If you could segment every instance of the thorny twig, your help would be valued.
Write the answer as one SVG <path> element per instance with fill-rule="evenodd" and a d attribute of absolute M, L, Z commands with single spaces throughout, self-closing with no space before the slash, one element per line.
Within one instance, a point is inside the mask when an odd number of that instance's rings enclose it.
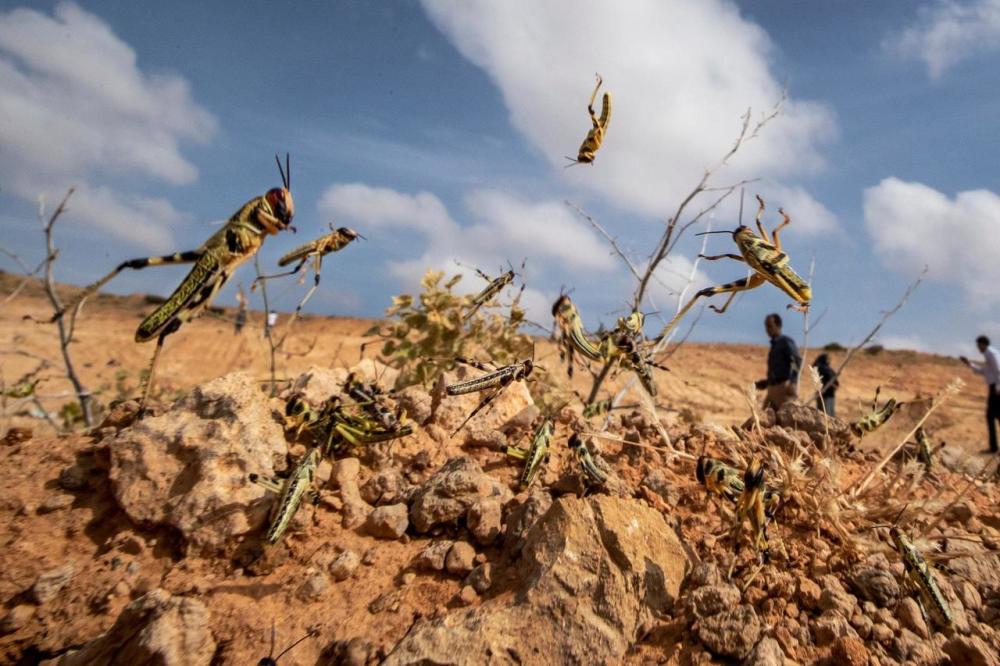
<path fill-rule="evenodd" d="M 840 365 L 834 372 L 831 379 L 815 394 L 812 396 L 808 402 L 814 401 L 819 393 L 825 392 L 841 374 L 853 357 L 855 353 L 875 337 L 878 332 L 888 320 L 892 316 L 901 309 L 911 295 L 920 285 L 928 270 L 926 265 L 914 282 L 910 284 L 897 304 L 889 310 L 884 312 L 882 317 L 875 326 L 859 344 L 853 347 L 848 351 Z"/>
<path fill-rule="evenodd" d="M 53 273 L 53 265 L 58 255 L 53 238 L 53 228 L 56 222 L 65 211 L 67 202 L 75 189 L 71 188 L 46 222 L 44 211 L 44 201 L 40 199 L 38 215 L 46 240 L 46 257 L 44 261 L 44 285 L 47 296 L 55 313 L 62 313 L 63 304 L 56 291 Z M 66 371 L 66 375 L 72 384 L 80 405 L 84 420 L 88 428 L 93 426 L 92 396 L 89 390 L 85 388 L 77 374 L 70 355 L 69 350 L 73 335 L 73 324 L 67 328 L 63 317 L 58 317 L 55 321 L 58 331 L 61 351 Z"/>

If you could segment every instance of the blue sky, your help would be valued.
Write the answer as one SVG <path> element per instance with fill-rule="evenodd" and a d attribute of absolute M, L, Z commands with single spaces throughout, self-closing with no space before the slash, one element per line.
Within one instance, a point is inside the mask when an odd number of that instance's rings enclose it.
<path fill-rule="evenodd" d="M 495 272 L 502 263 L 528 258 L 528 302 L 538 320 L 562 285 L 569 286 L 589 325 L 614 320 L 634 287 L 625 267 L 563 200 L 579 205 L 601 222 L 641 265 L 677 201 L 732 142 L 747 106 L 761 114 L 787 89 L 786 109 L 715 176 L 717 185 L 757 176 L 746 197 L 761 190 L 769 202 L 768 222 L 783 205 L 794 218 L 783 239 L 802 275 L 816 256 L 813 317 L 826 310 L 814 341 L 857 341 L 927 263 L 931 277 L 883 332 L 884 344 L 948 352 L 967 351 L 979 331 L 1000 338 L 1000 188 L 995 158 L 1000 152 L 1000 88 L 995 84 L 1000 42 L 1000 0 L 941 2 L 635 2 L 613 10 L 601 3 L 464 3 L 428 0 L 424 3 L 302 3 L 280 8 L 270 3 L 35 3 L 28 9 L 5 2 L 0 13 L 0 243 L 32 263 L 42 255 L 34 198 L 43 191 L 50 202 L 73 184 L 79 193 L 58 232 L 60 278 L 83 285 L 125 258 L 195 248 L 245 201 L 277 183 L 273 152 L 291 151 L 298 234 L 268 239 L 261 256 L 267 264 L 335 221 L 370 237 L 326 261 L 322 286 L 309 309 L 322 314 L 378 316 L 394 293 L 412 290 L 425 267 L 454 267 L 452 258 Z M 760 342 L 762 315 L 785 307 L 787 298 L 768 285 L 741 297 L 725 315 L 704 314 L 692 339 Z M 563 170 L 563 156 L 574 153 L 589 125 L 584 108 L 598 70 L 617 102 L 608 136 L 595 165 Z M 183 277 L 183 267 L 124 274 L 109 285 L 112 292 L 168 292 Z M 693 236 L 682 243 L 660 280 L 674 290 L 683 285 L 699 246 Z M 719 262 L 698 265 L 696 286 L 741 278 L 741 266 Z M 292 308 L 306 288 L 290 282 L 275 286 L 284 307 Z M 677 295 L 659 286 L 646 309 L 673 310 Z M 713 228 L 734 226 L 735 200 L 712 219 Z M 219 300 L 230 303 L 236 282 L 253 279 L 245 267 Z M 711 253 L 732 251 L 726 236 L 712 236 Z"/>

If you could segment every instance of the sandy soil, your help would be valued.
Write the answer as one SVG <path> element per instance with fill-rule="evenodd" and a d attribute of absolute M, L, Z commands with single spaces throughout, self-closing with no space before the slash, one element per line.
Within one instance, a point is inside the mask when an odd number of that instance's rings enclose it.
<path fill-rule="evenodd" d="M 314 628 L 322 638 L 306 641 L 282 665 L 327 663 L 345 639 L 361 635 L 377 649 L 391 648 L 418 617 L 434 616 L 460 606 L 461 581 L 443 574 L 419 574 L 413 581 L 400 582 L 407 565 L 426 544 L 427 538 L 386 542 L 341 527 L 338 515 L 321 502 L 298 523 L 308 527 L 288 535 L 276 561 L 250 577 L 238 557 L 187 557 L 171 532 L 133 525 L 116 505 L 107 480 L 108 454 L 93 436 L 54 437 L 42 420 L 24 412 L 31 405 L 8 399 L 0 431 L 17 425 L 35 429 L 34 439 L 0 447 L 0 520 L 0 597 L 8 609 L 27 602 L 28 591 L 40 573 L 73 561 L 78 573 L 55 601 L 39 606 L 23 628 L 0 638 L 0 663 L 34 663 L 69 646 L 82 644 L 108 629 L 126 604 L 154 586 L 201 599 L 211 609 L 218 663 L 248 664 L 266 655 L 272 621 L 278 625 L 278 648 Z M 865 450 L 894 446 L 924 412 L 922 400 L 940 391 L 955 377 L 965 377 L 967 386 L 931 417 L 928 425 L 935 441 L 946 440 L 949 458 L 973 470 L 985 463 L 981 381 L 954 359 L 912 352 L 894 351 L 857 357 L 843 380 L 838 403 L 842 417 L 859 413 L 858 401 L 869 404 L 875 388 L 912 404 L 864 444 Z M 765 346 L 686 344 L 669 361 L 672 372 L 659 374 L 660 405 L 686 423 L 713 422 L 725 426 L 743 422 L 750 415 L 745 388 L 764 371 Z M 135 326 L 155 305 L 143 297 L 100 296 L 89 301 L 79 321 L 73 352 L 82 380 L 105 401 L 135 394 L 153 347 L 133 342 Z M 246 369 L 265 382 L 269 374 L 268 346 L 261 336 L 262 315 L 255 312 L 241 335 L 234 335 L 232 309 L 193 322 L 168 340 L 159 371 L 160 401 L 236 369 Z M 54 414 L 67 400 L 68 383 L 60 377 L 59 351 L 53 326 L 40 322 L 50 310 L 37 286 L 32 285 L 0 308 L 0 370 L 7 385 L 36 368 L 40 359 L 50 359 L 38 392 L 46 409 Z M 278 361 L 277 377 L 294 377 L 311 366 L 350 367 L 361 357 L 362 334 L 373 322 L 356 319 L 305 317 L 298 323 Z M 683 479 L 678 506 L 657 505 L 705 557 L 724 528 L 693 479 L 692 464 L 674 462 L 666 469 L 669 479 Z M 372 556 L 349 583 L 334 584 L 321 603 L 303 603 L 296 594 L 305 571 L 341 548 Z M 699 653 L 683 632 L 670 638 L 678 643 L 645 645 L 630 659 L 691 663 Z M 605 453 L 632 487 L 662 460 L 650 452 L 636 456 L 611 443 Z M 427 448 L 440 458 L 471 451 L 442 445 L 421 431 L 396 451 L 404 460 Z M 517 471 L 500 452 L 475 449 L 472 453 L 489 473 L 513 485 Z M 72 464 L 88 473 L 86 490 L 72 492 L 68 505 L 52 508 L 52 501 L 68 494 L 60 489 L 60 472 Z M 543 482 L 549 485 L 570 461 L 567 450 L 557 451 Z M 555 367 L 559 363 L 552 345 L 539 346 L 538 362 Z M 511 588 L 500 582 L 483 598 L 502 598 Z M 985 496 L 974 496 L 980 514 L 993 512 Z M 499 558 L 497 546 L 478 549 L 491 563 Z M 806 567 L 812 556 L 804 546 L 795 566 Z M 14 282 L 9 276 L 0 282 L 0 294 L 9 293 Z M 800 657 L 816 656 L 807 645 Z M 578 389 L 586 390 L 585 378 L 578 378 Z M 960 477 L 942 479 L 957 486 Z M 556 439 L 568 436 L 561 426 Z"/>

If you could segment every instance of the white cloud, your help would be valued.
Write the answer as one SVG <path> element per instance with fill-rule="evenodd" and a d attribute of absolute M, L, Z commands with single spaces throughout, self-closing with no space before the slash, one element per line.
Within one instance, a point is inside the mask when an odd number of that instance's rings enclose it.
<path fill-rule="evenodd" d="M 426 191 L 412 195 L 389 189 L 354 183 L 332 185 L 321 196 L 319 207 L 322 214 L 332 216 L 341 224 L 356 224 L 363 234 L 379 232 L 389 239 L 393 232 L 405 231 L 416 232 L 421 238 L 423 250 L 417 258 L 388 262 L 389 271 L 411 288 L 429 267 L 467 275 L 458 288 L 473 293 L 483 286 L 474 272 L 457 264 L 479 268 L 489 274 L 498 274 L 500 261 L 508 260 L 517 266 L 522 259 L 527 258 L 528 281 L 533 283 L 543 275 L 550 284 L 572 271 L 610 272 L 616 268 L 608 247 L 563 204 L 551 201 L 528 202 L 506 193 L 493 190 L 475 190 L 464 201 L 473 224 L 463 226 L 454 220 L 441 200 Z M 522 300 L 531 316 L 541 317 L 555 295 L 527 288 Z"/>
<path fill-rule="evenodd" d="M 163 249 L 170 242 L 169 226 L 182 217 L 164 200 L 116 192 L 93 182 L 114 173 L 148 177 L 176 185 L 191 182 L 197 177 L 197 169 L 180 154 L 179 143 L 184 140 L 205 141 L 216 129 L 213 117 L 192 100 L 186 80 L 173 75 L 149 75 L 138 69 L 135 51 L 113 33 L 106 23 L 72 3 L 59 3 L 51 16 L 25 7 L 0 13 L 0 117 L 5 147 L 0 153 L 0 177 L 9 191 L 28 201 L 45 191 L 51 200 L 73 184 L 79 189 L 71 204 L 82 218 L 142 247 Z"/>
<path fill-rule="evenodd" d="M 621 4 L 593 0 L 482 2 L 423 0 L 429 16 L 465 57 L 485 70 L 497 84 L 515 126 L 561 176 L 574 185 L 598 190 L 621 207 L 647 215 L 663 216 L 693 187 L 705 168 L 714 165 L 737 137 L 741 115 L 751 106 L 757 115 L 772 107 L 781 96 L 783 87 L 770 70 L 771 41 L 761 28 L 741 17 L 733 4 L 719 0 L 642 0 Z M 813 102 L 788 99 L 784 114 L 741 150 L 719 182 L 750 175 L 775 178 L 786 184 L 823 167 L 820 145 L 834 136 L 836 126 L 829 108 Z M 573 155 L 591 125 L 585 109 L 598 70 L 615 100 L 611 123 L 595 167 L 583 165 L 563 170 L 565 155 Z"/>
<path fill-rule="evenodd" d="M 913 274 L 928 266 L 929 277 L 958 286 L 973 304 L 988 306 L 1000 303 L 1000 261 L 1000 196 L 987 190 L 962 191 L 953 199 L 926 185 L 888 177 L 878 185 L 866 190 L 864 196 L 864 216 L 868 230 L 874 241 L 874 251 L 886 265 L 896 270 Z"/>
<path fill-rule="evenodd" d="M 918 18 L 912 25 L 884 40 L 884 47 L 903 57 L 924 61 L 931 79 L 938 79 L 950 68 L 962 61 L 983 54 L 1000 50 L 1000 0 L 974 0 L 963 2 L 944 0 L 921 8 Z"/>

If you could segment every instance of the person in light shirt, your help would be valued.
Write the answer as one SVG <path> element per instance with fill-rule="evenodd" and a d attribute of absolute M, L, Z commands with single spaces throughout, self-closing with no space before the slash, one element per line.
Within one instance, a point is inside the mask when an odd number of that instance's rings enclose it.
<path fill-rule="evenodd" d="M 998 449 L 996 422 L 1000 420 L 1000 353 L 994 348 L 990 346 L 990 340 L 982 334 L 976 340 L 977 347 L 983 355 L 984 359 L 983 363 L 971 361 L 965 357 L 960 357 L 963 363 L 975 372 L 983 377 L 988 388 L 986 416 L 989 439 L 989 453 L 996 453 Z"/>

